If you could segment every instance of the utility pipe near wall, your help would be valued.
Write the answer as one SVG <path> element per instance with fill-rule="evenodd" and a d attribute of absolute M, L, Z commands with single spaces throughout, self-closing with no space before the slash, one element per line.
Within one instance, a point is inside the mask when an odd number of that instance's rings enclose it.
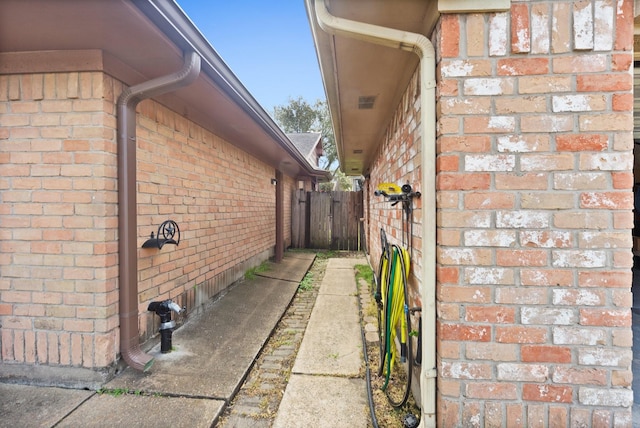
<path fill-rule="evenodd" d="M 284 255 L 284 203 L 283 199 L 284 191 L 284 174 L 279 170 L 275 170 L 276 186 L 275 196 L 276 200 L 275 202 L 276 214 L 276 226 L 275 257 L 275 262 L 278 263 L 282 262 Z"/>
<path fill-rule="evenodd" d="M 423 238 L 421 290 L 423 327 L 422 332 L 423 353 L 420 377 L 421 403 L 421 418 L 419 428 L 436 427 L 436 340 L 435 289 L 436 273 L 435 269 L 436 221 L 435 160 L 436 156 L 435 143 L 436 134 L 435 89 L 435 50 L 429 39 L 423 35 L 340 18 L 330 14 L 324 0 L 314 0 L 315 12 L 320 27 L 327 33 L 356 39 L 389 47 L 412 52 L 418 55 L 420 59 L 421 135 L 422 171 L 422 224 Z"/>
<path fill-rule="evenodd" d="M 125 89 L 118 98 L 117 105 L 118 195 L 118 229 L 120 347 L 121 355 L 128 365 L 137 370 L 146 371 L 153 365 L 153 358 L 141 350 L 139 340 L 138 315 L 138 298 L 137 231 L 136 140 L 136 105 L 143 100 L 170 92 L 193 83 L 200 73 L 201 57 L 194 52 L 188 52 L 185 57 L 183 67 L 177 72 L 141 83 Z"/>

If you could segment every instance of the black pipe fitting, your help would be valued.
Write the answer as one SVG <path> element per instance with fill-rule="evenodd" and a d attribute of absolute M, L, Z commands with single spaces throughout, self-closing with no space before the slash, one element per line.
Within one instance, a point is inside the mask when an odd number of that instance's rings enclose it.
<path fill-rule="evenodd" d="M 175 321 L 171 319 L 171 312 L 173 311 L 179 314 L 184 312 L 186 308 L 182 308 L 170 299 L 159 302 L 151 302 L 148 306 L 148 310 L 156 313 L 160 318 L 160 326 L 159 331 L 161 338 L 161 353 L 169 353 L 172 349 L 172 336 L 173 330 L 176 326 Z"/>
<path fill-rule="evenodd" d="M 417 428 L 420 422 L 418 418 L 414 415 L 410 413 L 408 413 L 402 417 L 402 421 L 403 425 L 404 428 Z"/>

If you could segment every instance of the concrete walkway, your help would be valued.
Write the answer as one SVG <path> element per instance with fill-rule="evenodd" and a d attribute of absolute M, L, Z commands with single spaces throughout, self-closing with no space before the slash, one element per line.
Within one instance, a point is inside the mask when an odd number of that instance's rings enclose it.
<path fill-rule="evenodd" d="M 288 383 L 273 426 L 275 428 L 322 427 L 367 427 L 369 419 L 366 385 L 363 375 L 363 356 L 358 298 L 353 265 L 367 263 L 365 259 L 331 259 L 327 265 L 326 272 Z"/>
<path fill-rule="evenodd" d="M 149 352 L 157 359 L 149 374 L 128 369 L 103 387 L 110 392 L 99 394 L 93 391 L 17 385 L 0 383 L 0 427 L 101 427 L 140 426 L 207 427 L 214 426 L 245 380 L 261 350 L 293 298 L 300 282 L 316 258 L 312 253 L 288 252 L 281 264 L 272 264 L 269 270 L 252 280 L 245 280 L 230 287 L 227 293 L 199 315 L 188 320 L 173 336 L 174 353 L 160 354 L 158 345 Z M 353 265 L 366 263 L 365 259 L 348 258 L 330 260 L 288 384 L 274 426 L 283 427 L 303 426 L 328 427 L 345 426 L 366 427 L 368 419 L 365 382 L 360 373 L 363 365 L 359 321 Z"/>

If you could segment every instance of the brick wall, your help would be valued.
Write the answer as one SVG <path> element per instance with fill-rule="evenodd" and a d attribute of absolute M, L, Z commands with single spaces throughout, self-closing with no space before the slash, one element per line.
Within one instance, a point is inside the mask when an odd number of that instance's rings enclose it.
<path fill-rule="evenodd" d="M 632 157 L 631 72 L 632 3 L 584 2 L 513 2 L 510 13 L 443 16 L 437 37 L 439 52 L 439 169 L 438 173 L 440 245 L 438 252 L 439 267 L 453 274 L 439 279 L 439 417 L 443 426 L 470 425 L 479 414 L 491 425 L 524 426 L 561 425 L 630 426 L 631 299 Z"/>
<path fill-rule="evenodd" d="M 101 72 L 0 75 L 0 247 L 0 293 L 1 353 L 3 363 L 94 369 L 112 368 L 119 351 L 116 133 L 115 102 L 122 89 L 121 83 Z M 273 168 L 150 99 L 138 106 L 138 228 L 139 304 L 141 341 L 157 333 L 157 317 L 146 311 L 149 301 L 172 298 L 192 311 L 271 255 L 275 241 L 275 188 L 269 180 L 276 175 Z M 168 218 L 177 222 L 181 231 L 180 246 L 166 245 L 162 250 L 141 248 L 142 243 Z M 290 196 L 285 197 L 285 244 L 290 243 Z M 285 195 L 289 195 L 296 181 L 286 176 Z"/>
<path fill-rule="evenodd" d="M 633 2 L 597 1 L 567 2 L 514 2 L 508 13 L 443 15 L 432 39 L 437 51 L 438 158 L 437 163 L 437 290 L 438 426 L 631 426 L 631 348 L 631 230 L 633 226 L 632 82 Z M 370 192 L 382 181 L 418 183 L 417 131 L 412 128 L 418 107 L 413 79 L 385 137 L 370 177 Z M 372 196 L 368 208 L 372 260 L 380 256 L 377 231 L 381 226 L 397 241 L 401 215 Z M 420 274 L 415 271 L 412 280 L 419 283 Z"/>
<path fill-rule="evenodd" d="M 388 128 L 371 169 L 370 176 L 367 182 L 368 189 L 365 198 L 365 213 L 367 232 L 369 239 L 369 252 L 376 267 L 381 253 L 380 230 L 384 230 L 390 244 L 402 245 L 408 248 L 409 242 L 403 242 L 403 228 L 404 214 L 401 205 L 393 206 L 381 196 L 373 196 L 374 191 L 380 183 L 394 183 L 401 185 L 408 183 L 416 190 L 420 190 L 421 176 L 419 143 L 420 139 L 419 118 L 419 86 L 417 71 L 413 77 Z M 421 272 L 421 237 L 420 228 L 422 200 L 415 198 L 413 202 L 412 222 L 414 223 L 412 240 L 413 246 L 411 274 L 408 279 L 412 304 L 420 306 L 419 280 Z"/>
<path fill-rule="evenodd" d="M 156 333 L 158 329 L 159 318 L 146 310 L 150 301 L 172 299 L 190 309 L 196 309 L 210 297 L 217 294 L 232 282 L 241 278 L 247 269 L 258 264 L 272 254 L 275 241 L 275 187 L 270 183 L 275 174 L 274 169 L 204 129 L 151 100 L 146 100 L 139 105 L 138 149 L 138 187 L 139 309 L 141 316 L 140 332 L 143 340 Z M 140 248 L 151 232 L 156 232 L 159 224 L 168 219 L 174 220 L 180 228 L 181 240 L 178 246 L 168 245 L 161 250 Z"/>
<path fill-rule="evenodd" d="M 115 128 L 113 113 L 113 91 L 108 91 L 109 81 L 101 72 L 0 76 L 0 97 L 2 113 L 0 117 L 0 185 L 1 189 L 0 220 L 2 224 L 0 299 L 2 362 L 93 368 L 112 364 L 117 348 L 117 238 Z"/>

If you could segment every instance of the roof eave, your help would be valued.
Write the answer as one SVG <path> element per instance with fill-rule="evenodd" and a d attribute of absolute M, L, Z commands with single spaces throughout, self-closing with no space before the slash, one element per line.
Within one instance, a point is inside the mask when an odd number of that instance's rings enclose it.
<path fill-rule="evenodd" d="M 192 50 L 199 54 L 203 61 L 202 71 L 210 78 L 250 117 L 257 123 L 285 150 L 308 175 L 317 176 L 317 171 L 312 168 L 281 129 L 239 80 L 206 39 L 195 25 L 175 2 L 170 0 L 133 0 L 134 4 L 174 43 L 183 51 Z"/>

